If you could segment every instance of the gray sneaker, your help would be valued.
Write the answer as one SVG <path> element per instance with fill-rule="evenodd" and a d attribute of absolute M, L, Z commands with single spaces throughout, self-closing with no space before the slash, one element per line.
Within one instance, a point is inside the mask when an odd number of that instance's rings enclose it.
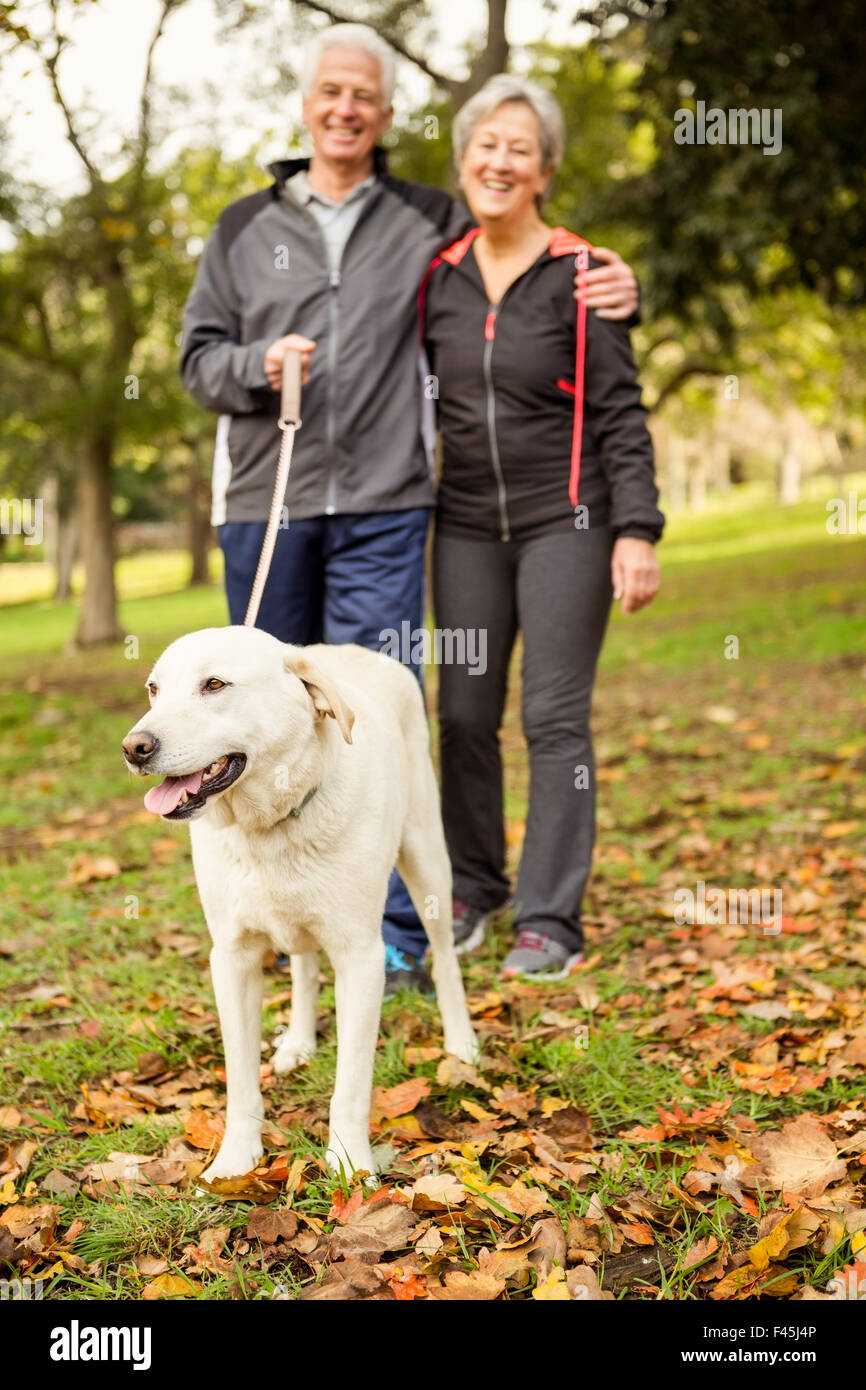
<path fill-rule="evenodd" d="M 514 946 L 506 957 L 501 972 L 501 978 L 508 979 L 523 975 L 530 976 L 535 979 L 552 980 L 565 978 L 574 966 L 583 960 L 582 952 L 570 953 L 567 947 L 548 936 L 526 929 L 518 932 Z"/>
<path fill-rule="evenodd" d="M 453 934 L 457 954 L 467 953 L 476 949 L 482 944 L 489 919 L 489 914 L 481 912 L 455 897 L 453 901 Z"/>

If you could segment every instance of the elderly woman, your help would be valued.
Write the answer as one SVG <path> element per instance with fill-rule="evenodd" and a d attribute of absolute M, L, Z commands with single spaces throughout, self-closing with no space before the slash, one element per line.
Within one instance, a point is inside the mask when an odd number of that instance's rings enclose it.
<path fill-rule="evenodd" d="M 465 197 L 478 226 L 433 261 L 424 289 L 424 335 L 431 368 L 438 381 L 438 410 L 443 449 L 434 556 L 434 598 L 438 628 L 479 630 L 486 635 L 486 670 L 442 665 L 439 702 L 444 823 L 454 870 L 455 938 L 463 951 L 480 945 L 489 914 L 508 901 L 499 731 L 506 696 L 509 662 L 518 631 L 522 634 L 522 717 L 530 764 L 529 810 L 514 900 L 515 939 L 503 975 L 560 976 L 582 957 L 581 902 L 591 865 L 595 818 L 595 777 L 589 719 L 594 674 L 613 596 L 629 613 L 650 602 L 660 583 L 654 548 L 665 522 L 657 506 L 652 447 L 626 330 L 573 298 L 574 265 L 594 265 L 586 242 L 543 221 L 538 210 L 562 155 L 565 134 L 559 105 L 541 86 L 499 74 L 461 109 L 454 126 L 455 157 Z"/>

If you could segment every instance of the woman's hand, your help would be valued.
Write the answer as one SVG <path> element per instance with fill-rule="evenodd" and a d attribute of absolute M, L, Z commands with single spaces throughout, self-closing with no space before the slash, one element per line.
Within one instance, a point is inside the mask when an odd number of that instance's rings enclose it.
<path fill-rule="evenodd" d="M 614 599 L 621 599 L 621 611 L 626 614 L 637 612 L 652 601 L 660 586 L 660 572 L 657 557 L 652 543 L 639 538 L 621 537 L 614 544 L 611 557 L 611 576 L 614 592 Z"/>
<path fill-rule="evenodd" d="M 603 263 L 575 277 L 575 299 L 585 285 L 585 297 L 587 306 L 595 309 L 599 318 L 620 321 L 630 318 L 639 305 L 638 282 L 630 267 L 616 252 L 604 247 L 593 247 L 592 256 Z"/>
<path fill-rule="evenodd" d="M 310 360 L 316 345 L 314 341 L 297 334 L 289 334 L 278 339 L 267 349 L 264 359 L 265 374 L 272 390 L 281 391 L 283 363 L 287 351 L 296 350 L 301 354 L 302 366 L 302 385 L 306 385 L 309 377 Z"/>

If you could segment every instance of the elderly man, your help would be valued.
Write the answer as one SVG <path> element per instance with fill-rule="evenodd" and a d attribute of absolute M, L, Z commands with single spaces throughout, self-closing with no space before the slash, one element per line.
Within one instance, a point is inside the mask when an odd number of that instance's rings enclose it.
<path fill-rule="evenodd" d="M 304 356 L 303 427 L 297 437 L 286 499 L 288 524 L 280 530 L 257 624 L 290 643 L 351 642 L 378 649 L 383 630 L 420 630 L 424 620 L 424 546 L 434 498 L 430 460 L 423 433 L 417 313 L 417 292 L 430 258 L 473 225 L 467 210 L 444 191 L 390 177 L 378 141 L 391 122 L 395 62 L 390 48 L 366 25 L 338 25 L 324 31 L 308 48 L 302 76 L 303 116 L 313 144 L 313 158 L 277 161 L 272 186 L 229 205 L 209 238 L 185 312 L 181 356 L 181 379 L 200 404 L 222 415 L 213 513 L 225 559 L 226 588 L 232 623 L 243 622 L 268 515 L 278 444 L 278 393 L 285 353 L 296 347 Z M 421 959 L 428 943 L 401 881 L 394 875 L 385 912 L 387 994 L 401 985 L 428 987 Z M 595 252 L 605 263 L 587 276 L 587 303 L 611 317 L 627 318 L 638 304 L 635 277 L 614 252 Z"/>

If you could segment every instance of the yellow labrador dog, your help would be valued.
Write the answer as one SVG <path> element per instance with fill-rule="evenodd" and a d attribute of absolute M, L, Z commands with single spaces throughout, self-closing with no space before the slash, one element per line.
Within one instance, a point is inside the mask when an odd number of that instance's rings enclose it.
<path fill-rule="evenodd" d="M 210 960 L 226 1056 L 227 1128 L 219 1153 L 204 1176 L 208 1180 L 245 1174 L 260 1160 L 263 1107 L 259 1084 L 263 954 L 270 948 L 292 956 L 292 1019 L 273 1056 L 276 1072 L 286 1073 L 315 1050 L 319 948 L 326 952 L 335 971 L 338 1053 L 327 1158 L 332 1168 L 375 1170 L 369 1142 L 370 1094 L 384 980 L 381 922 L 390 872 L 398 867 L 430 938 L 446 1050 L 469 1062 L 478 1056 L 452 937 L 451 880 L 421 691 L 410 672 L 390 657 L 354 646 L 291 647 L 256 629 L 237 626 L 199 631 L 176 640 L 160 657 L 146 682 L 152 708 L 122 741 L 127 767 L 138 775 L 165 778 L 144 797 L 147 808 L 169 821 L 189 821 L 195 874 L 213 945 Z"/>

